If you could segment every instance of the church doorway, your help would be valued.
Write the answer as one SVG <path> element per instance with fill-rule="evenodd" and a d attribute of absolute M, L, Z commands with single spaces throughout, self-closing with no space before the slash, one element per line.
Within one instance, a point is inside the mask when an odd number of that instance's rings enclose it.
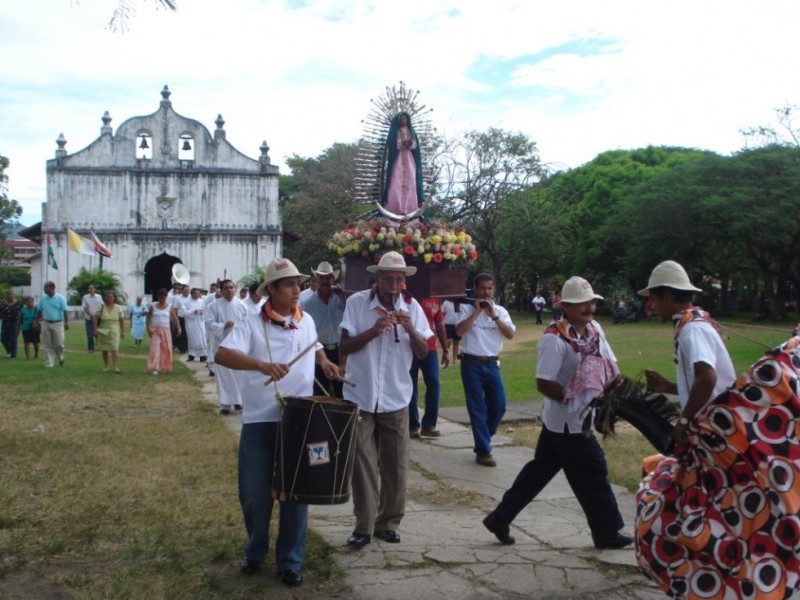
<path fill-rule="evenodd" d="M 173 286 L 172 277 L 172 268 L 174 264 L 183 262 L 177 257 L 171 256 L 165 252 L 147 261 L 144 270 L 144 293 L 151 295 L 152 302 L 157 300 L 157 291 L 163 288 L 168 290 Z"/>

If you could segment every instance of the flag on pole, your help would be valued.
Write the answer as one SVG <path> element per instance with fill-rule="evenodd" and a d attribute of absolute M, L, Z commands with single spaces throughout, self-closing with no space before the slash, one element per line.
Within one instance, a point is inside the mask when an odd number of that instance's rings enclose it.
<path fill-rule="evenodd" d="M 94 232 L 90 230 L 90 234 L 93 240 L 95 249 L 97 253 L 108 258 L 113 258 L 111 251 L 98 239 Z"/>
<path fill-rule="evenodd" d="M 71 229 L 67 228 L 67 234 L 69 250 L 71 251 L 80 253 L 85 255 L 94 256 L 95 252 L 94 244 L 91 241 L 84 238 Z"/>
<path fill-rule="evenodd" d="M 56 270 L 59 268 L 55 259 L 54 252 L 52 246 L 51 237 L 49 232 L 47 232 L 47 264 L 52 268 Z"/>

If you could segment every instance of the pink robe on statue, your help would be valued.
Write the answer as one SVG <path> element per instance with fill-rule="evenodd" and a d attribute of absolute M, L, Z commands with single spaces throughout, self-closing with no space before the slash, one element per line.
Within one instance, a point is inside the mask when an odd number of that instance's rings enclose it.
<path fill-rule="evenodd" d="M 413 153 L 416 145 L 409 127 L 399 127 L 397 134 L 397 154 L 393 168 L 387 192 L 386 209 L 391 212 L 398 215 L 406 215 L 410 214 L 419 208 L 416 183 L 416 166 Z M 403 146 L 403 141 L 411 141 L 409 148 Z"/>

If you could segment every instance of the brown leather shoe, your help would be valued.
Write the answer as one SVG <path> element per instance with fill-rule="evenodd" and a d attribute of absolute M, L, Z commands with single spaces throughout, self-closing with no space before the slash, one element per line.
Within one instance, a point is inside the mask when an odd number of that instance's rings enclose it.
<path fill-rule="evenodd" d="M 435 429 L 426 429 L 422 428 L 419 432 L 421 436 L 426 437 L 439 437 L 441 436 L 441 432 L 439 430 Z"/>
<path fill-rule="evenodd" d="M 481 465 L 489 467 L 495 467 L 497 463 L 491 454 L 476 455 L 476 462 Z"/>
<path fill-rule="evenodd" d="M 411 430 L 410 433 L 410 438 L 415 439 L 421 438 L 420 437 L 420 430 Z"/>

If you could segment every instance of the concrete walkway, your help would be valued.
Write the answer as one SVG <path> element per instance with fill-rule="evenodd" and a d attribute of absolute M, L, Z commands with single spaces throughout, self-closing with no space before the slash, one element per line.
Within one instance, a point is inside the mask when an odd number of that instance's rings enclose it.
<path fill-rule="evenodd" d="M 511 525 L 516 544 L 503 547 L 481 524 L 482 517 L 497 503 L 522 466 L 533 456 L 530 448 L 511 446 L 511 440 L 499 434 L 494 438 L 496 469 L 475 464 L 472 438 L 464 407 L 442 409 L 439 427 L 443 437 L 413 440 L 405 519 L 400 526 L 401 544 L 388 544 L 375 539 L 361 550 L 352 550 L 345 544 L 353 528 L 352 504 L 310 507 L 310 524 L 334 549 L 334 559 L 347 573 L 348 594 L 335 596 L 357 599 L 442 600 L 591 598 L 648 600 L 665 597 L 636 569 L 633 548 L 599 551 L 594 548 L 585 518 L 563 475 L 557 476 L 537 499 Z M 538 419 L 541 401 L 510 405 L 506 420 Z M 209 402 L 217 404 L 215 384 L 202 363 L 186 363 L 203 385 L 204 394 Z M 614 487 L 629 532 L 634 513 L 634 496 L 623 489 Z M 232 430 L 238 432 L 241 426 L 239 415 L 223 417 Z M 297 598 L 304 598 L 303 587 L 298 589 Z"/>

